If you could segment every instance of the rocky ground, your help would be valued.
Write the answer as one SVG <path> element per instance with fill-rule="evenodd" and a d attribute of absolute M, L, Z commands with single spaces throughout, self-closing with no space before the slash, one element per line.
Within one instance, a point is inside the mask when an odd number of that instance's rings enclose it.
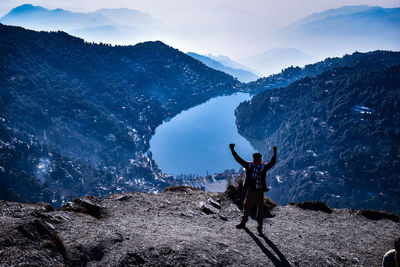
<path fill-rule="evenodd" d="M 275 207 L 264 221 L 264 235 L 257 235 L 255 220 L 250 219 L 245 230 L 236 230 L 235 225 L 239 222 L 242 212 L 226 194 L 206 192 L 188 187 L 174 187 L 155 195 L 137 192 L 110 196 L 106 199 L 91 197 L 77 199 L 63 206 L 62 210 L 56 210 L 48 204 L 42 203 L 35 205 L 0 201 L 0 266 L 127 266 L 136 265 L 159 266 L 203 265 L 240 266 L 380 266 L 383 253 L 391 248 L 394 238 L 400 236 L 400 223 L 388 219 L 372 220 L 363 216 L 360 211 L 344 209 L 334 209 L 331 213 L 302 209 L 297 205 L 281 206 Z"/>

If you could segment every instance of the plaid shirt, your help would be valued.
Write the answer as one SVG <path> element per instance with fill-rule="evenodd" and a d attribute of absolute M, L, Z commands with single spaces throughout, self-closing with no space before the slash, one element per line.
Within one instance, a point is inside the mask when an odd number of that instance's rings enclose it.
<path fill-rule="evenodd" d="M 252 178 L 254 181 L 255 189 L 262 189 L 261 178 L 261 172 L 262 172 L 264 168 L 264 164 L 262 162 L 261 164 L 255 165 L 254 166 L 252 169 Z M 249 165 L 251 169 L 251 167 L 253 164 L 254 163 L 250 163 Z"/>

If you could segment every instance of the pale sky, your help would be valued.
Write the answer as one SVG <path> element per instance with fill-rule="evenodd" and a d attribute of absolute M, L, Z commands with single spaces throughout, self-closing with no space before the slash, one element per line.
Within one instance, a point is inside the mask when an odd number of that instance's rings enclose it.
<path fill-rule="evenodd" d="M 348 5 L 376 5 L 387 8 L 400 7 L 400 0 L 299 0 L 211 0 L 84 0 L 32 0 L 28 2 L 23 2 L 19 0 L 0 0 L 0 17 L 15 7 L 27 3 L 44 7 L 50 9 L 60 8 L 72 11 L 81 12 L 93 11 L 102 8 L 119 8 L 124 7 L 141 11 L 147 13 L 173 29 L 178 33 L 175 37 L 167 36 L 162 41 L 185 52 L 192 51 L 203 54 L 211 53 L 217 55 L 227 55 L 235 59 L 251 54 L 248 49 L 253 53 L 268 49 L 274 48 L 274 44 L 267 41 L 270 33 L 288 25 L 313 13 Z"/>

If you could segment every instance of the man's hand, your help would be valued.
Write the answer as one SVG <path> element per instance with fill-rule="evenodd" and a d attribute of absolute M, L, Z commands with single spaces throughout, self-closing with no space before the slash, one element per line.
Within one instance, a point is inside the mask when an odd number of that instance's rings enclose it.
<path fill-rule="evenodd" d="M 277 153 L 277 147 L 275 145 L 273 148 L 274 153 Z"/>
<path fill-rule="evenodd" d="M 232 151 L 234 149 L 235 145 L 236 144 L 232 143 L 230 145 L 229 143 L 229 147 Z"/>

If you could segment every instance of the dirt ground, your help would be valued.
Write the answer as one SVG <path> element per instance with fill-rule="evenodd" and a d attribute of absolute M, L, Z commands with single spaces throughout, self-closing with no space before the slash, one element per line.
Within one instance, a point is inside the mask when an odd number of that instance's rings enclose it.
<path fill-rule="evenodd" d="M 255 219 L 250 219 L 245 229 L 238 230 L 234 226 L 240 222 L 242 212 L 225 194 L 205 192 L 193 188 L 181 187 L 174 190 L 168 190 L 160 194 L 150 194 L 137 192 L 111 196 L 107 199 L 88 197 L 76 200 L 64 206 L 63 210 L 56 211 L 50 205 L 43 203 L 36 205 L 0 201 L 0 266 L 131 266 L 135 265 L 156 266 L 184 266 L 191 265 L 226 266 L 380 266 L 382 257 L 386 251 L 392 248 L 394 238 L 400 236 L 400 223 L 385 219 L 377 220 L 367 219 L 357 211 L 345 209 L 334 209 L 331 214 L 319 211 L 303 210 L 296 206 L 278 206 L 273 209 L 270 216 L 264 219 L 264 235 L 259 235 L 256 230 L 257 225 Z"/>

